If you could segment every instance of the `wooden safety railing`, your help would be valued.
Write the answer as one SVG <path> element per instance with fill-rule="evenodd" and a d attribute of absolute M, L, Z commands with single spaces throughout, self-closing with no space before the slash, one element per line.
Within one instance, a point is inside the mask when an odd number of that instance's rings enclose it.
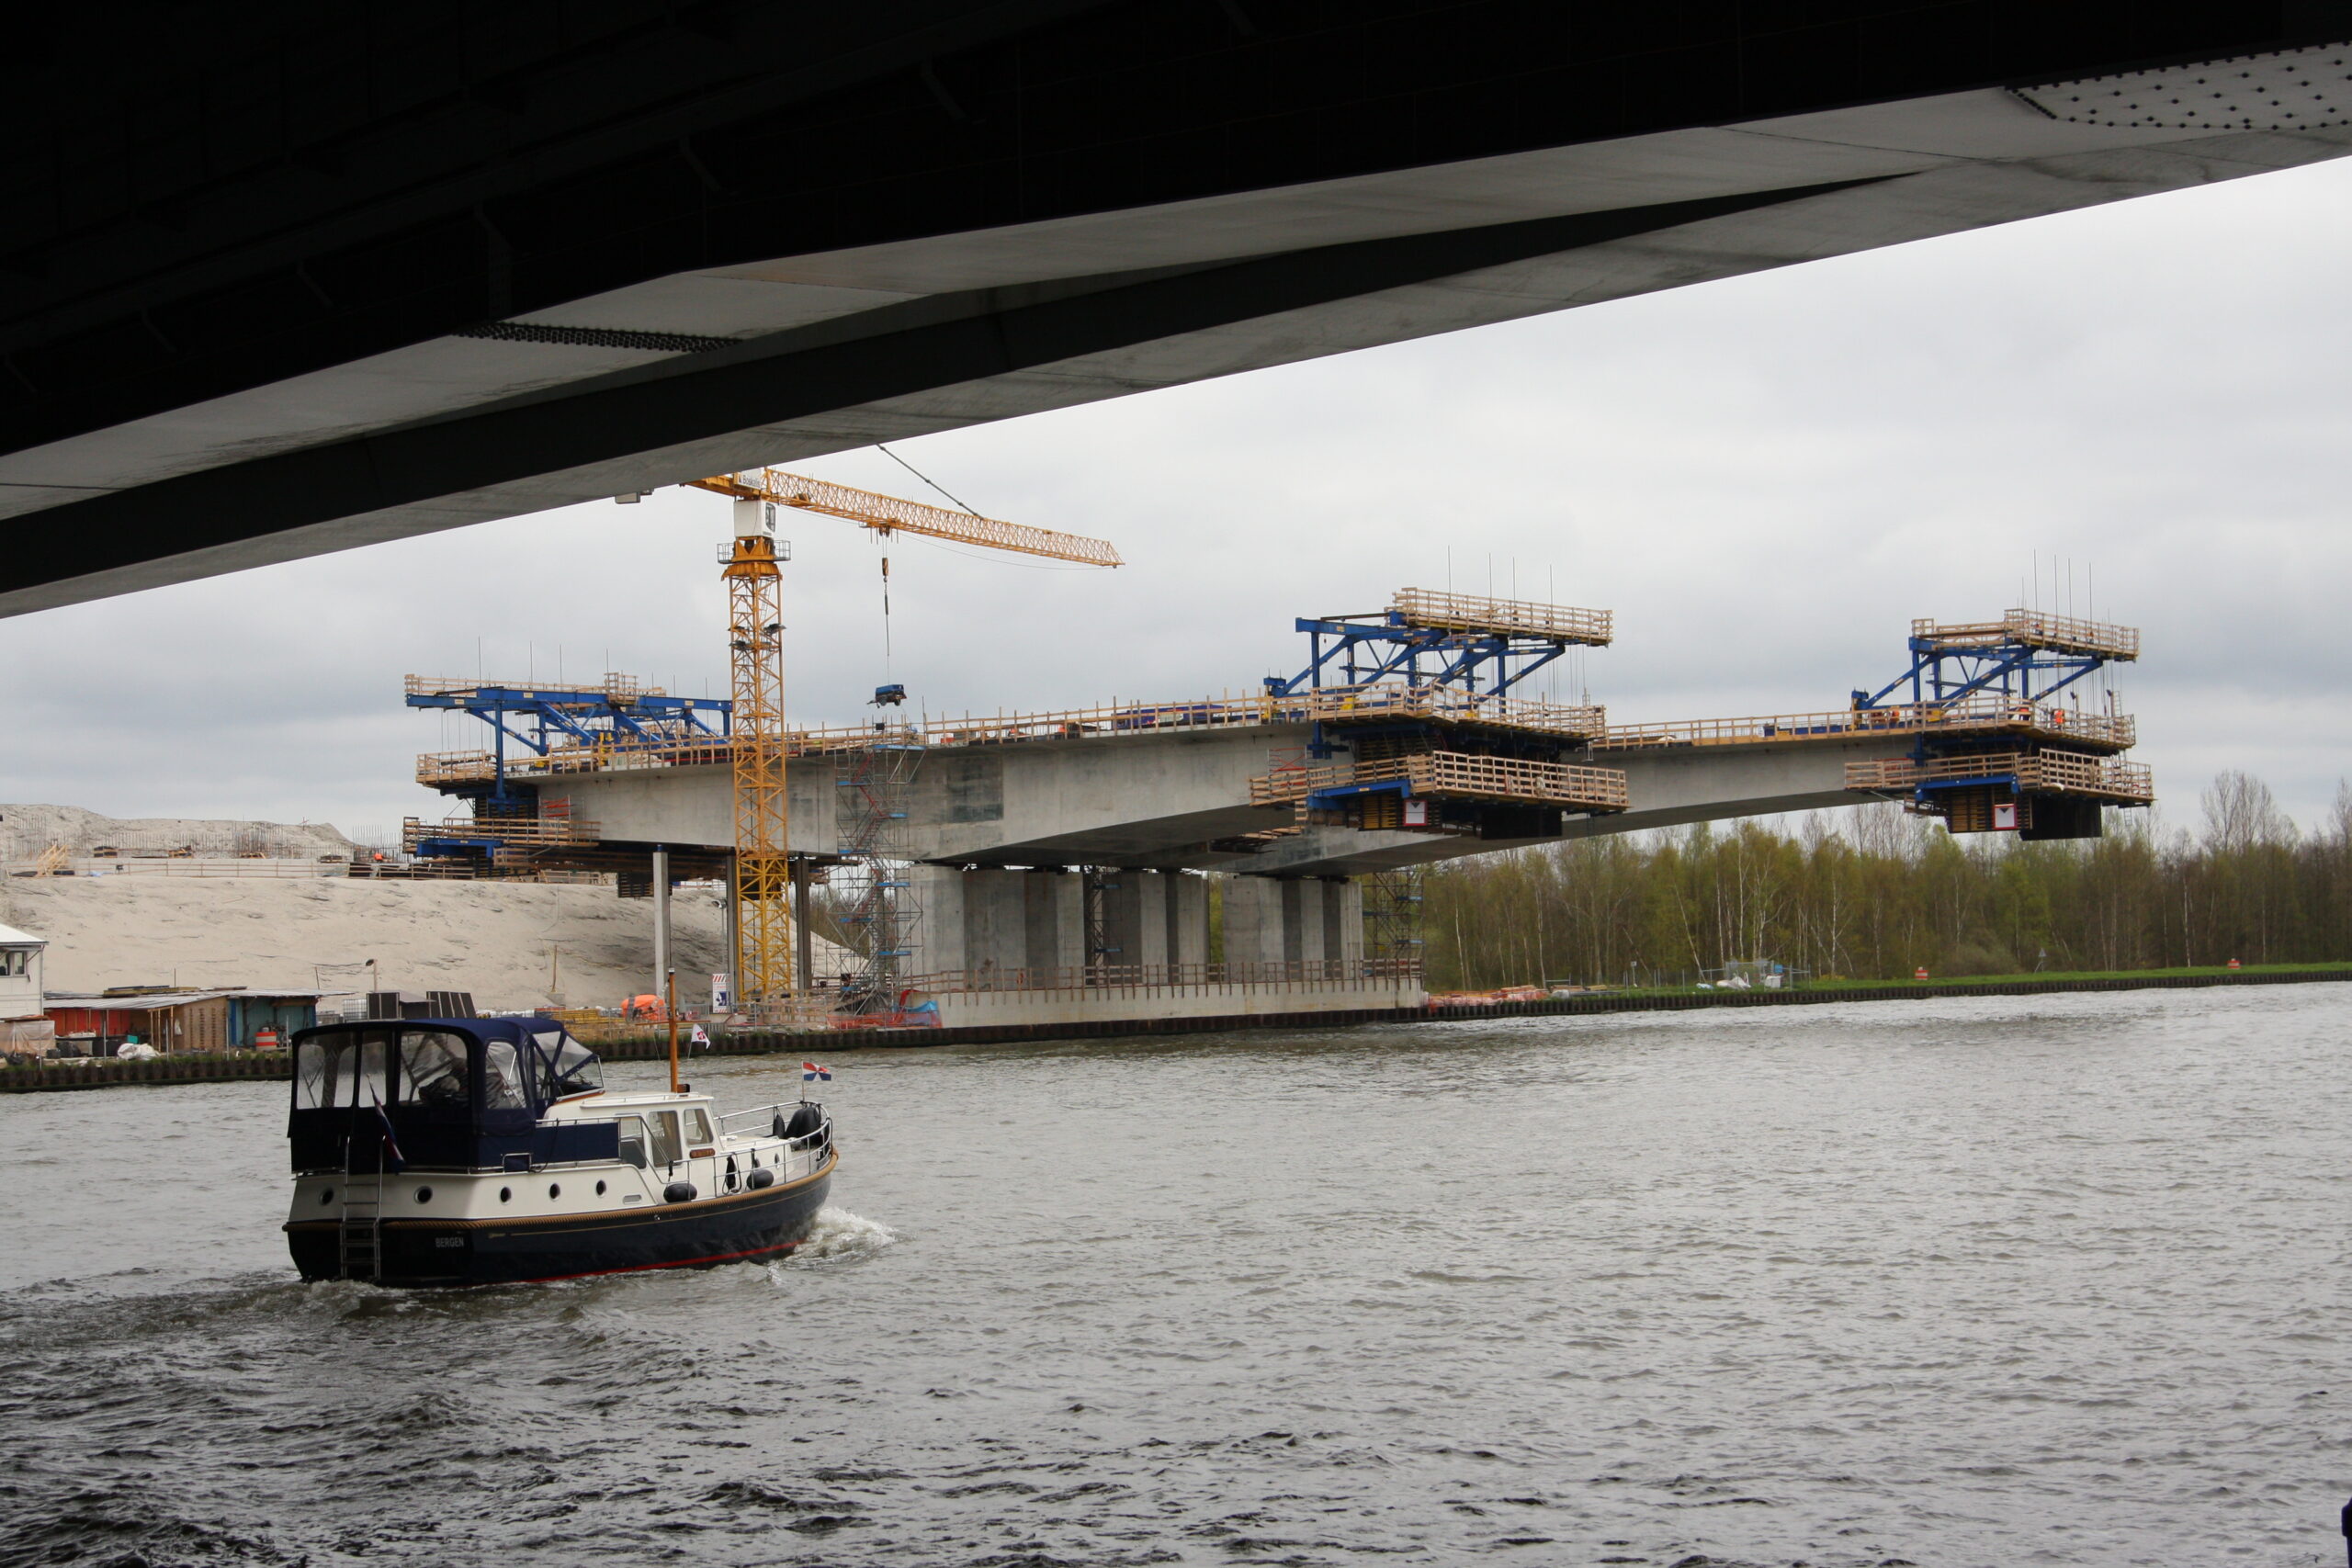
<path fill-rule="evenodd" d="M 1913 790 L 1923 784 L 2009 778 L 2024 792 L 2076 794 L 2142 804 L 2154 800 L 2152 771 L 2147 765 L 2120 759 L 2046 750 L 2036 752 L 2006 752 L 1932 759 L 1923 764 L 1907 758 L 1850 762 L 1845 767 L 1846 788 L 1852 791 L 1897 792 Z"/>
<path fill-rule="evenodd" d="M 1595 751 L 1622 751 L 1692 746 L 1781 743 L 1813 740 L 1844 740 L 1883 735 L 1928 735 L 1955 733 L 2010 733 L 2127 749 L 2136 741 L 2136 722 L 2132 716 L 2097 714 L 2056 705 L 1969 704 L 1957 705 L 1898 705 L 1883 707 L 1611 726 L 1594 743 Z"/>
<path fill-rule="evenodd" d="M 2020 608 L 2007 610 L 2000 621 L 1972 623 L 1939 623 L 1930 618 L 1917 618 L 1912 622 L 1912 637 L 1945 650 L 1984 649 L 2011 644 L 2079 655 L 2097 655 L 2125 661 L 2138 659 L 2142 637 L 2138 628 Z"/>
<path fill-rule="evenodd" d="M 548 816 L 534 818 L 490 818 L 457 817 L 435 823 L 411 818 L 403 819 L 402 850 L 413 853 L 424 841 L 447 840 L 493 840 L 503 846 L 520 848 L 564 847 L 598 842 L 601 834 L 596 823 L 566 816 Z"/>
<path fill-rule="evenodd" d="M 1592 812 L 1623 811 L 1629 804 L 1627 776 L 1622 770 L 1487 757 L 1442 750 L 1406 758 L 1407 777 L 1416 795 L 1441 797 L 1480 798 L 1561 805 Z"/>
<path fill-rule="evenodd" d="M 1301 801 L 1320 791 L 1404 781 L 1416 796 L 1485 799 L 1563 806 L 1591 812 L 1623 811 L 1629 804 L 1626 774 L 1620 770 L 1439 751 L 1360 762 L 1278 769 L 1250 780 L 1252 805 L 1281 805 Z"/>
<path fill-rule="evenodd" d="M 648 685 L 631 675 L 607 671 L 599 682 L 533 680 L 514 681 L 487 677 L 431 677 L 411 674 L 404 677 L 404 694 L 412 696 L 443 696 L 462 695 L 486 690 L 547 694 L 594 694 L 619 702 L 668 694 L 663 688 Z"/>
<path fill-rule="evenodd" d="M 1506 633 L 1600 647 L 1611 642 L 1613 612 L 1408 588 L 1396 591 L 1390 608 L 1407 626 L 1453 631 Z"/>

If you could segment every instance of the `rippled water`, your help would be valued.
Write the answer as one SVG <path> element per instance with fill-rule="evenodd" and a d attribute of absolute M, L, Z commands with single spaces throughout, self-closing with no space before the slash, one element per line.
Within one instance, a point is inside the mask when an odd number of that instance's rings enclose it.
<path fill-rule="evenodd" d="M 2347 987 L 2314 987 L 1223 1035 L 1155 1043 L 842 1055 L 831 1093 L 847 1154 L 818 1244 L 788 1264 L 432 1296 L 294 1282 L 281 1251 L 280 1090 L 258 1085 L 15 1097 L 0 1102 L 1 1563 L 920 1564 L 1336 1563 L 2299 1563 L 2342 1561 L 2335 1517 L 2352 1479 L 2340 1292 L 2347 1214 Z M 733 1104 L 797 1092 L 786 1063 L 700 1067 Z"/>

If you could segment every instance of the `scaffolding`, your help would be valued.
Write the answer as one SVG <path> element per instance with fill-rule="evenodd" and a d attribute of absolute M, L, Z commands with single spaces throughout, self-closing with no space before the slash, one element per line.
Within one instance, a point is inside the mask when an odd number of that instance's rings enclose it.
<path fill-rule="evenodd" d="M 905 983 L 917 971 L 911 961 L 918 950 L 922 908 L 913 890 L 908 833 L 910 792 L 926 749 L 917 740 L 896 740 L 837 754 L 836 808 L 841 865 L 834 883 L 854 888 L 854 899 L 842 919 L 862 947 L 860 969 L 844 979 L 840 1011 L 859 1016 L 894 1016 L 903 1010 Z"/>
<path fill-rule="evenodd" d="M 789 557 L 774 534 L 774 507 L 762 502 L 737 502 L 733 540 L 718 547 L 729 593 L 734 826 L 733 906 L 735 909 L 734 984 L 738 1005 L 757 1016 L 760 1008 L 789 1003 L 795 988 L 791 876 L 783 675 L 780 559 Z"/>
<path fill-rule="evenodd" d="M 1415 864 L 1370 873 L 1362 879 L 1365 956 L 1373 964 L 1410 965 L 1408 972 L 1419 975 L 1424 950 L 1422 921 L 1425 896 L 1425 865 Z"/>
<path fill-rule="evenodd" d="M 1917 618 L 1911 625 L 1909 669 L 1876 693 L 1853 692 L 1853 719 L 1863 726 L 1882 716 L 1969 715 L 1976 724 L 1920 726 L 1908 757 L 1849 762 L 1845 773 L 1849 790 L 1905 798 L 1907 811 L 1942 819 L 1951 832 L 2015 831 L 2026 839 L 2095 838 L 2102 832 L 2102 807 L 2146 807 L 2154 796 L 2148 768 L 2116 757 L 2137 737 L 2129 718 L 2116 713 L 2112 687 L 2103 693 L 2103 712 L 2084 710 L 2085 682 L 2112 663 L 2136 660 L 2142 643 L 2137 628 L 2018 608 L 1994 621 L 1953 624 Z"/>

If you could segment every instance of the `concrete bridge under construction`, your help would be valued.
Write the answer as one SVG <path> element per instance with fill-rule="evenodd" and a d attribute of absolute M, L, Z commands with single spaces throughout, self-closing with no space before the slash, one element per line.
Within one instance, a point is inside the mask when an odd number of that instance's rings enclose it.
<path fill-rule="evenodd" d="M 2147 770 L 2123 759 L 2137 728 L 2082 683 L 2139 650 L 2132 630 L 2020 610 L 1986 624 L 1914 623 L 1905 675 L 1835 710 L 1679 723 L 1612 725 L 1602 708 L 1516 695 L 1517 684 L 1568 640 L 1607 641 L 1606 613 L 1403 591 L 1383 615 L 1298 623 L 1318 639 L 1316 663 L 1253 695 L 789 732 L 786 821 L 800 891 L 876 821 L 890 830 L 888 876 L 912 911 L 899 976 L 971 1017 L 1112 1006 L 1104 987 L 1148 990 L 1160 1007 L 1233 1005 L 1232 986 L 1278 998 L 1285 1011 L 1366 1006 L 1362 992 L 1419 987 L 1411 943 L 1368 939 L 1366 892 L 1393 897 L 1397 877 L 1433 862 L 1602 834 L 1897 798 L 1963 832 L 2011 829 L 2040 838 L 2095 836 L 2102 810 L 2153 799 Z M 411 847 L 493 874 L 560 866 L 640 867 L 660 849 L 664 874 L 724 874 L 739 821 L 732 738 L 687 703 L 626 685 L 586 691 L 525 690 L 411 678 L 413 705 L 471 708 L 497 725 L 501 749 L 421 757 L 419 782 L 472 802 L 471 815 L 408 826 Z M 1345 658 L 1379 658 L 1393 678 L 1365 682 Z M 1428 678 L 1400 663 L 1442 657 L 1448 678 Z M 1215 976 L 1210 976 L 1213 897 L 1221 917 Z"/>

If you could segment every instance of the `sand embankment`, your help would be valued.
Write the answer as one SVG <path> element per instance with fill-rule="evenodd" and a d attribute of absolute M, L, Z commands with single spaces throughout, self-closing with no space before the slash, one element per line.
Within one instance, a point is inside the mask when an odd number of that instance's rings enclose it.
<path fill-rule="evenodd" d="M 185 848 L 202 857 L 254 854 L 313 860 L 329 854 L 347 859 L 353 847 L 345 835 L 330 825 L 174 818 L 121 819 L 73 807 L 40 804 L 0 804 L 0 862 L 31 861 L 51 845 L 62 845 L 72 858 L 86 857 L 101 846 L 111 846 L 126 855 L 165 854 Z"/>
<path fill-rule="evenodd" d="M 0 921 L 49 940 L 44 983 L 51 992 L 94 991 L 119 985 L 470 991 L 482 1009 L 610 1006 L 654 987 L 651 900 L 620 900 L 613 886 L 358 879 L 309 875 L 155 874 L 166 867 L 105 866 L 118 874 L 0 878 Z M 0 860 L 28 861 L 51 843 L 78 859 L 103 844 L 136 856 L 191 846 L 198 857 L 259 852 L 284 859 L 276 866 L 224 864 L 221 871 L 314 870 L 319 856 L 348 857 L 350 843 L 333 826 L 169 818 L 116 819 L 71 807 L 0 804 Z M 680 889 L 672 899 L 680 1004 L 707 1007 L 711 972 L 724 968 L 719 891 L 708 885 Z M 847 954 L 820 939 L 815 966 L 828 980 L 847 966 Z"/>
<path fill-rule="evenodd" d="M 611 886 L 123 876 L 8 879 L 0 894 L 0 921 L 49 940 L 44 983 L 52 993 L 143 984 L 348 990 L 368 988 L 368 960 L 380 989 L 468 989 L 481 1007 L 610 1006 L 651 986 L 651 901 L 619 899 Z M 707 1006 L 709 972 L 720 967 L 721 919 L 715 888 L 685 888 L 673 897 L 681 1003 Z"/>

